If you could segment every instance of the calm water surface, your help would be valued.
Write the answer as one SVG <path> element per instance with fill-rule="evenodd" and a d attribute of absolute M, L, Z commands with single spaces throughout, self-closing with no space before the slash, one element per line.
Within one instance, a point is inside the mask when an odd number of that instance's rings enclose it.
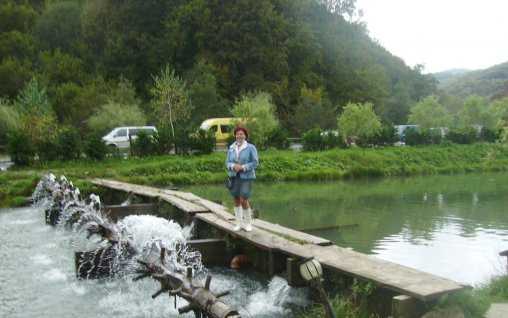
<path fill-rule="evenodd" d="M 477 174 L 399 178 L 353 181 L 302 183 L 256 183 L 251 200 L 252 207 L 258 210 L 262 219 L 329 239 L 337 245 L 346 247 L 387 260 L 415 268 L 471 285 L 476 285 L 486 282 L 491 276 L 505 273 L 506 259 L 497 255 L 508 248 L 508 173 Z M 218 186 L 195 186 L 182 189 L 213 200 L 220 200 L 231 208 L 231 200 L 224 187 Z"/>

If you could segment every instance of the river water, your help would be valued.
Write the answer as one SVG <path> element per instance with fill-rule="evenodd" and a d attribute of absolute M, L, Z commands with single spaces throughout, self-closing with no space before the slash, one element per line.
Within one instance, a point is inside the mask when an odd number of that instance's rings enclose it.
<path fill-rule="evenodd" d="M 338 245 L 455 280 L 464 284 L 477 285 L 506 271 L 506 260 L 497 254 L 508 248 L 508 218 L 506 214 L 508 199 L 508 173 L 485 173 L 477 174 L 305 183 L 255 183 L 251 204 L 263 219 L 329 239 Z M 74 253 L 77 238 L 61 227 L 47 226 L 44 221 L 44 205 L 28 208 L 0 210 L 0 317 L 168 317 L 180 317 L 173 301 L 164 294 L 152 300 L 151 295 L 159 289 L 160 284 L 151 279 L 132 282 L 133 274 L 105 279 L 89 280 L 77 279 L 74 270 Z M 295 317 L 308 303 L 308 291 L 304 288 L 289 288 L 282 277 L 266 277 L 247 272 L 235 272 L 229 269 L 207 268 L 200 275 L 209 274 L 213 277 L 211 287 L 213 291 L 231 290 L 231 294 L 222 299 L 246 317 Z M 182 189 L 212 200 L 219 200 L 230 206 L 231 200 L 224 185 L 187 187 Z M 154 225 L 139 230 L 152 234 Z M 185 306 L 185 300 L 178 300 L 177 307 Z M 188 229 L 179 229 L 175 235 L 186 233 Z M 133 223 L 142 224 L 146 221 L 141 219 Z M 189 313 L 183 317 L 194 317 Z"/>
<path fill-rule="evenodd" d="M 74 248 L 80 245 L 79 239 L 61 227 L 52 227 L 45 224 L 44 217 L 44 206 L 38 207 L 0 210 L 0 317 L 18 318 L 31 317 L 117 318 L 152 317 L 194 317 L 192 313 L 180 315 L 175 307 L 174 300 L 165 293 L 154 299 L 150 298 L 160 287 L 159 283 L 149 277 L 136 282 L 131 279 L 138 274 L 130 273 L 105 279 L 85 280 L 76 278 L 74 260 Z M 220 299 L 238 311 L 243 317 L 294 317 L 294 313 L 302 310 L 308 303 L 308 290 L 304 288 L 290 288 L 283 277 L 266 277 L 247 272 L 238 272 L 222 268 L 205 269 L 196 275 L 204 285 L 205 274 L 212 275 L 211 290 L 217 292 L 228 290 L 232 293 Z M 175 231 L 174 236 L 181 236 L 185 229 L 176 230 L 174 225 L 168 226 L 168 221 L 148 216 L 140 216 L 135 222 L 143 239 L 153 239 L 155 228 L 164 228 L 165 238 L 172 235 L 169 231 Z M 187 304 L 186 300 L 178 299 L 176 306 L 181 307 Z"/>
<path fill-rule="evenodd" d="M 252 207 L 259 211 L 260 218 L 331 240 L 337 245 L 428 272 L 474 286 L 485 283 L 490 277 L 506 273 L 506 258 L 497 254 L 508 249 L 508 173 L 483 173 L 476 174 L 434 176 L 329 182 L 255 183 L 251 201 Z M 220 200 L 231 207 L 231 199 L 223 186 L 194 186 L 182 189 L 210 199 Z"/>

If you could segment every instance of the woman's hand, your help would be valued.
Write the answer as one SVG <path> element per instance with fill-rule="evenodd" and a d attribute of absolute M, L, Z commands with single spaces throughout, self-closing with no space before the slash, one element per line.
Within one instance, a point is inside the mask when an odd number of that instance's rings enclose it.
<path fill-rule="evenodd" d="M 236 173 L 243 171 L 243 169 L 242 165 L 241 165 L 237 163 L 238 164 L 235 164 L 233 168 L 235 172 L 238 172 Z"/>

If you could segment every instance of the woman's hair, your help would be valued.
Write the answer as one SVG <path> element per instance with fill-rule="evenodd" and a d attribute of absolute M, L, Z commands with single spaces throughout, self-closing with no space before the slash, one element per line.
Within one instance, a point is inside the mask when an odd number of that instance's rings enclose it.
<path fill-rule="evenodd" d="M 235 136 L 237 132 L 241 130 L 242 131 L 243 131 L 247 139 L 248 137 L 248 129 L 244 126 L 237 126 L 234 130 L 234 132 Z"/>

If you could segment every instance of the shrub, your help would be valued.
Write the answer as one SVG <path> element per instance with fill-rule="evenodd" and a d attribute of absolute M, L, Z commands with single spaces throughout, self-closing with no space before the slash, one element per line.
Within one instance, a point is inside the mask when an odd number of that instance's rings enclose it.
<path fill-rule="evenodd" d="M 481 141 L 492 142 L 494 142 L 501 137 L 499 136 L 501 135 L 499 130 L 490 129 L 483 126 L 480 132 L 480 137 L 479 137 Z"/>
<path fill-rule="evenodd" d="M 149 156 L 155 153 L 155 143 L 151 135 L 149 135 L 146 131 L 140 130 L 138 133 L 137 138 L 132 142 L 130 147 L 132 155 L 143 157 Z"/>
<path fill-rule="evenodd" d="M 31 143 L 26 135 L 20 132 L 11 132 L 8 137 L 7 151 L 12 161 L 16 165 L 21 166 L 25 166 L 33 163 L 35 155 L 35 150 L 33 144 Z"/>
<path fill-rule="evenodd" d="M 152 135 L 154 142 L 154 149 L 155 153 L 160 155 L 170 153 L 173 147 L 173 138 L 172 134 L 171 129 L 168 125 L 164 125 L 160 127 L 159 127 L 156 132 Z"/>
<path fill-rule="evenodd" d="M 370 144 L 378 146 L 387 145 L 393 145 L 398 139 L 397 132 L 396 128 L 392 125 L 383 125 L 381 129 L 376 133 L 374 135 L 367 139 L 367 144 Z"/>
<path fill-rule="evenodd" d="M 215 147 L 215 135 L 213 131 L 207 131 L 200 129 L 194 134 L 192 134 L 191 141 L 191 149 L 195 151 L 200 154 L 208 154 L 212 153 Z"/>
<path fill-rule="evenodd" d="M 416 146 L 421 145 L 427 145 L 431 143 L 431 137 L 430 132 L 429 130 L 421 129 L 407 129 L 405 133 L 404 142 L 405 140 L 406 145 Z"/>
<path fill-rule="evenodd" d="M 77 130 L 71 127 L 67 127 L 69 128 L 64 128 L 61 132 L 59 137 L 57 141 L 57 147 L 58 157 L 64 161 L 68 161 L 75 160 L 79 158 L 81 154 L 80 146 L 80 142 Z"/>
<path fill-rule="evenodd" d="M 106 144 L 102 139 L 102 135 L 98 132 L 94 132 L 87 137 L 84 142 L 83 149 L 84 152 L 87 157 L 93 160 L 103 160 L 106 156 L 108 154 L 109 150 Z"/>
<path fill-rule="evenodd" d="M 325 149 L 325 144 L 324 139 L 322 135 L 323 131 L 319 128 L 313 128 L 303 134 L 302 139 L 302 145 L 304 150 L 309 151 L 320 151 Z"/>
<path fill-rule="evenodd" d="M 447 134 L 446 138 L 452 142 L 454 143 L 461 144 L 470 144 L 474 143 L 477 139 L 477 130 L 471 127 L 455 127 L 457 128 L 450 129 L 450 130 Z"/>
<path fill-rule="evenodd" d="M 290 144 L 289 140 L 289 136 L 288 134 L 282 127 L 278 126 L 278 127 L 269 132 L 266 143 L 266 148 L 270 148 L 270 147 L 281 150 L 286 149 L 288 149 Z"/>
<path fill-rule="evenodd" d="M 37 156 L 40 161 L 45 162 L 49 162 L 58 159 L 59 155 L 59 152 L 57 142 L 49 141 L 45 141 L 41 140 L 43 141 L 38 141 L 35 147 Z"/>
<path fill-rule="evenodd" d="M 193 131 L 190 127 L 186 127 L 175 132 L 175 138 L 174 143 L 175 149 L 175 153 L 184 154 L 188 154 L 192 147 L 193 142 L 190 137 L 193 133 Z"/>

